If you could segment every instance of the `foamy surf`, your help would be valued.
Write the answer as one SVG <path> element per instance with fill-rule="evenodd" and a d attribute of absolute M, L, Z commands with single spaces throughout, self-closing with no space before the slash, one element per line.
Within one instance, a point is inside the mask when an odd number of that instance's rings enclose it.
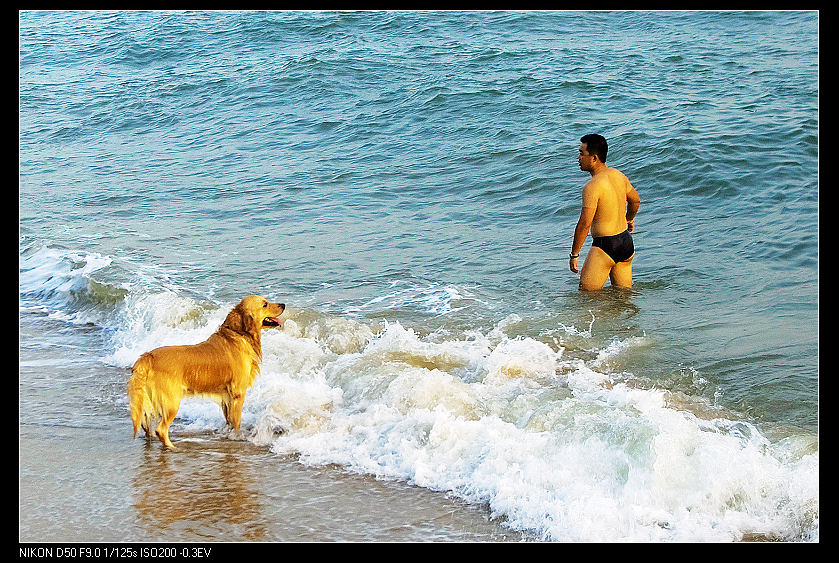
<path fill-rule="evenodd" d="M 625 383 L 611 384 L 610 377 L 578 360 L 563 362 L 560 350 L 528 338 L 494 340 L 474 333 L 465 339 L 434 342 L 390 322 L 358 353 L 334 355 L 324 352 L 322 362 L 307 372 L 288 373 L 279 366 L 269 367 L 254 387 L 254 435 L 280 455 L 296 455 L 305 464 L 340 464 L 349 470 L 451 493 L 469 502 L 485 503 L 511 527 L 549 541 L 730 541 L 753 535 L 779 539 L 799 539 L 818 529 L 818 452 L 782 462 L 765 437 L 750 423 L 720 419 L 708 420 L 668 407 L 665 391 L 633 388 Z M 282 434 L 266 440 L 266 427 L 282 429 Z M 314 343 L 305 341 L 301 347 L 311 359 Z M 287 401 L 293 398 L 298 408 L 288 413 Z M 294 347 L 284 344 L 284 354 L 295 354 Z"/>
<path fill-rule="evenodd" d="M 226 428 L 218 405 L 198 399 L 184 400 L 173 431 L 214 431 L 223 438 L 247 440 L 310 465 L 338 464 L 348 471 L 414 484 L 486 506 L 508 527 L 545 541 L 734 541 L 751 538 L 818 541 L 819 455 L 816 437 L 794 435 L 772 442 L 754 423 L 734 413 L 726 412 L 653 386 L 623 368 L 622 357 L 653 345 L 648 337 L 615 337 L 585 358 L 567 354 L 562 334 L 590 340 L 592 330 L 560 325 L 531 336 L 513 332 L 522 319 L 516 312 L 490 325 L 462 328 L 462 323 L 426 331 L 404 326 L 399 319 L 370 321 L 359 315 L 343 316 L 290 305 L 282 329 L 264 330 L 262 373 L 248 393 L 243 412 L 244 429 L 236 434 Z M 103 363 L 127 369 L 142 352 L 161 345 L 200 342 L 216 329 L 233 303 L 198 300 L 143 273 L 143 283 L 132 279 L 110 285 L 111 258 L 44 248 L 21 259 L 21 306 L 44 307 L 57 321 L 98 323 L 109 333 Z M 438 296 L 443 316 L 446 301 L 467 293 L 454 289 L 399 296 L 402 301 Z"/>

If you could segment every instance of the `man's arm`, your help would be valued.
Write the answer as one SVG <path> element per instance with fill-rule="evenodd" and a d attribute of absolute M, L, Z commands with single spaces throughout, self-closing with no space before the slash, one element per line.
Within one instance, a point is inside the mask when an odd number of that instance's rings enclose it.
<path fill-rule="evenodd" d="M 591 227 L 597 208 L 597 200 L 590 184 L 587 184 L 583 191 L 583 199 L 580 217 L 575 228 L 571 251 L 570 266 L 571 271 L 575 273 L 579 271 L 577 265 L 580 252 Z"/>
<path fill-rule="evenodd" d="M 634 219 L 637 213 L 641 203 L 639 195 L 627 178 L 627 202 L 626 219 L 629 233 L 634 232 Z"/>
<path fill-rule="evenodd" d="M 574 255 L 579 255 L 583 245 L 591 227 L 596 210 L 594 207 L 583 207 L 579 218 L 575 228 L 571 252 Z"/>

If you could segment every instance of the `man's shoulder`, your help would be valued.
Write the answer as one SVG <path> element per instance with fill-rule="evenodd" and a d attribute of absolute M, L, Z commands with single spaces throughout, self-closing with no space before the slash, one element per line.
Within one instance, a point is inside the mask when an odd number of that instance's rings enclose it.
<path fill-rule="evenodd" d="M 608 168 L 607 173 L 604 178 L 604 185 L 608 184 L 616 188 L 628 187 L 629 183 L 629 179 L 625 174 L 616 168 Z"/>
<path fill-rule="evenodd" d="M 592 189 L 601 189 L 609 186 L 617 180 L 621 180 L 626 178 L 624 174 L 615 168 L 606 168 L 601 172 L 593 176 L 586 185 Z"/>
<path fill-rule="evenodd" d="M 610 167 L 608 167 L 607 170 L 610 176 L 616 176 L 622 178 L 626 178 L 626 176 L 623 172 L 616 168 Z"/>

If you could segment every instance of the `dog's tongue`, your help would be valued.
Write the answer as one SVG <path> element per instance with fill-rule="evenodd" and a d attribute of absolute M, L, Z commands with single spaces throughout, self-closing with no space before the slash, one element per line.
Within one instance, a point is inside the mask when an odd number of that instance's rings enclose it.
<path fill-rule="evenodd" d="M 273 317 L 269 317 L 265 320 L 267 320 L 271 322 L 276 323 L 277 326 L 280 327 L 282 326 L 282 322 L 277 318 Z"/>

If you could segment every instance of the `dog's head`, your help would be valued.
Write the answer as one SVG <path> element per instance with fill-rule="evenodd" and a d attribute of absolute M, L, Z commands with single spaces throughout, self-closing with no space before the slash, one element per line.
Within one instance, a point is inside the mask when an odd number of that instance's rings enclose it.
<path fill-rule="evenodd" d="M 277 327 L 282 325 L 278 317 L 284 312 L 285 304 L 270 302 L 262 296 L 255 295 L 246 297 L 230 312 L 222 326 L 233 330 L 237 332 L 248 333 L 256 335 L 263 327 Z"/>

